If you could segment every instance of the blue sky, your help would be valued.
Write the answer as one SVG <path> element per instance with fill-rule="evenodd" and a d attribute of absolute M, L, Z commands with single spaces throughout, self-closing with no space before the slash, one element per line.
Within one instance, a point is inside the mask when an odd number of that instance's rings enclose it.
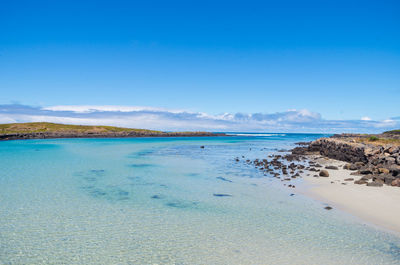
<path fill-rule="evenodd" d="M 0 7 L 0 106 L 4 106 L 0 122 L 28 120 L 11 111 L 16 104 L 30 108 L 49 108 L 57 106 L 97 106 L 91 109 L 104 112 L 104 106 L 143 106 L 172 113 L 177 109 L 186 113 L 202 113 L 211 117 L 241 114 L 251 116 L 257 114 L 278 116 L 283 113 L 308 113 L 325 122 L 337 121 L 348 122 L 348 130 L 369 130 L 359 125 L 361 119 L 388 125 L 384 129 L 398 126 L 400 91 L 400 6 L 398 1 L 320 1 L 6 1 Z M 245 126 L 249 122 L 242 122 L 243 129 L 268 130 L 267 126 L 263 127 Z M 144 126 L 163 129 L 170 126 L 155 122 Z M 194 128 L 181 117 L 179 129 Z M 325 130 L 347 130 L 331 123 Z M 134 117 L 129 125 L 142 127 Z M 313 131 L 324 126 L 315 121 Z M 292 125 L 291 130 L 301 129 L 303 125 Z"/>

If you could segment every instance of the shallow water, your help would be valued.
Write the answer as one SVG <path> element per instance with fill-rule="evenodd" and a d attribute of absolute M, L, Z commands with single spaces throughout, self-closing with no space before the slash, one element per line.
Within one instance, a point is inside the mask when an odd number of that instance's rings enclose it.
<path fill-rule="evenodd" d="M 248 158 L 263 158 L 279 149 L 292 147 L 295 142 L 315 139 L 321 135 L 289 134 L 257 134 L 210 138 L 148 138 L 126 139 L 67 139 L 14 141 L 0 142 L 0 264 L 259 264 L 400 264 L 400 238 L 365 225 L 345 214 L 335 210 L 326 211 L 323 204 L 298 194 L 292 189 L 285 188 L 275 179 L 244 163 L 234 161 L 236 156 Z"/>

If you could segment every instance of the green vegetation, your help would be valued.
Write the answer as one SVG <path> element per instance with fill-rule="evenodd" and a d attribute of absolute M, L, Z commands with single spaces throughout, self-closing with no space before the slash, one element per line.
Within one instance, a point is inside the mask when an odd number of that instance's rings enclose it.
<path fill-rule="evenodd" d="M 0 134 L 30 133 L 39 132 L 62 132 L 75 133 L 73 132 L 82 133 L 100 133 L 123 132 L 131 132 L 156 133 L 161 133 L 163 132 L 149 130 L 124 128 L 108 126 L 96 126 L 76 125 L 72 125 L 60 124 L 44 122 L 35 122 L 33 123 L 20 123 L 4 124 L 0 124 Z"/>
<path fill-rule="evenodd" d="M 393 138 L 387 137 L 383 137 L 372 136 L 368 137 L 356 137 L 352 139 L 356 141 L 355 142 L 367 144 L 380 145 L 389 145 L 387 144 L 394 145 L 400 145 L 400 139 Z"/>
<path fill-rule="evenodd" d="M 106 126 L 69 125 L 44 122 L 35 122 L 33 123 L 24 123 L 0 124 L 0 140 L 27 139 L 58 138 L 81 137 L 158 137 L 166 137 L 205 136 L 214 136 L 225 135 L 223 134 L 216 134 L 205 132 L 166 132 L 150 130 L 125 128 Z"/>
<path fill-rule="evenodd" d="M 370 141 L 376 141 L 380 139 L 376 136 L 371 136 L 367 139 Z"/>

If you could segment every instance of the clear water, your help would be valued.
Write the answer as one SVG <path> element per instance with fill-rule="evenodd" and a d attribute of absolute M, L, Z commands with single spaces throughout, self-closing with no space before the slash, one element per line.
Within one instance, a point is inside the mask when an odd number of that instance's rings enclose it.
<path fill-rule="evenodd" d="M 400 264 L 400 238 L 365 225 L 345 214 L 335 210 L 325 211 L 321 203 L 298 194 L 290 196 L 293 190 L 283 187 L 277 180 L 263 174 L 258 170 L 241 162 L 235 162 L 234 157 L 262 158 L 282 148 L 290 148 L 294 142 L 312 140 L 321 135 L 290 134 L 251 135 L 211 138 L 149 138 L 127 139 L 65 139 L 12 141 L 0 142 L 0 264 Z M 213 196 L 221 193 L 230 196 Z"/>

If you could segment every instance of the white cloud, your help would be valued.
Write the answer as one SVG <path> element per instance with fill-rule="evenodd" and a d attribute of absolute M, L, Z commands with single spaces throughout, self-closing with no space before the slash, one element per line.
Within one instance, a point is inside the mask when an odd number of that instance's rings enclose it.
<path fill-rule="evenodd" d="M 385 119 L 387 120 L 384 120 L 378 123 L 377 126 L 378 128 L 393 127 L 398 126 L 398 122 L 394 120 L 390 119 Z"/>
<path fill-rule="evenodd" d="M 18 122 L 14 119 L 9 117 L 10 116 L 4 115 L 0 115 L 0 123 L 13 123 Z"/>
<path fill-rule="evenodd" d="M 370 121 L 373 120 L 369 117 L 367 116 L 365 116 L 360 119 L 363 121 Z"/>
<path fill-rule="evenodd" d="M 45 110 L 58 111 L 70 111 L 78 113 L 104 112 L 124 112 L 147 111 L 168 111 L 172 113 L 177 113 L 184 112 L 181 110 L 170 110 L 163 108 L 146 107 L 140 106 L 124 106 L 102 105 L 58 105 L 56 106 L 42 107 L 41 109 Z"/>
<path fill-rule="evenodd" d="M 400 120 L 389 119 L 382 121 L 374 121 L 365 117 L 360 120 L 324 120 L 319 113 L 309 111 L 305 109 L 299 110 L 292 109 L 284 112 L 270 113 L 224 113 L 217 115 L 213 115 L 201 112 L 190 112 L 182 110 L 170 110 L 161 108 L 130 106 L 61 106 L 37 107 L 13 104 L 15 105 L 0 105 L 0 123 L 44 121 L 71 124 L 104 125 L 172 131 L 193 130 L 222 131 L 296 132 L 378 132 L 389 129 L 400 127 Z"/>

